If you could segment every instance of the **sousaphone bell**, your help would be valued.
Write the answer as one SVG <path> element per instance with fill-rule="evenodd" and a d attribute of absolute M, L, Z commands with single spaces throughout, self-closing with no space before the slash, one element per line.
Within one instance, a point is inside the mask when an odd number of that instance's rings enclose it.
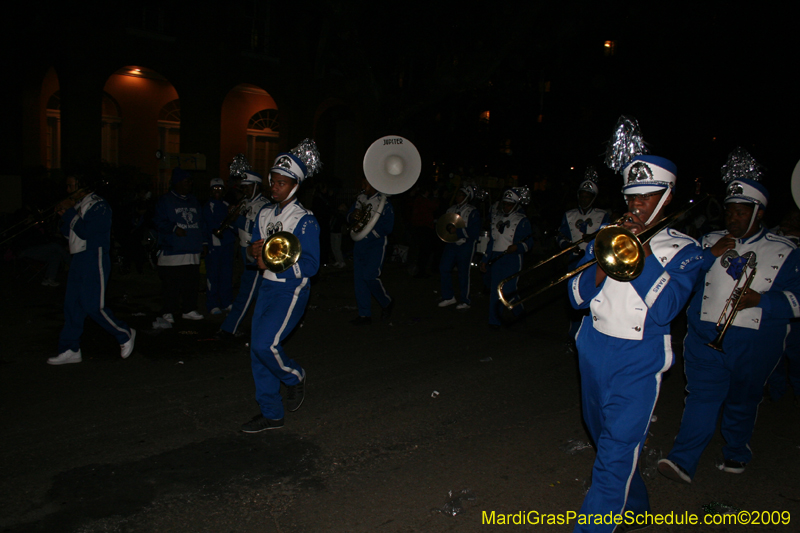
<path fill-rule="evenodd" d="M 381 194 L 378 206 L 367 215 L 361 216 L 351 229 L 350 236 L 355 241 L 360 241 L 373 229 L 383 211 L 388 196 L 403 193 L 412 187 L 419 177 L 421 170 L 421 159 L 418 151 L 413 143 L 402 137 L 393 135 L 380 138 L 371 144 L 364 156 L 363 168 L 366 179 L 373 188 Z"/>

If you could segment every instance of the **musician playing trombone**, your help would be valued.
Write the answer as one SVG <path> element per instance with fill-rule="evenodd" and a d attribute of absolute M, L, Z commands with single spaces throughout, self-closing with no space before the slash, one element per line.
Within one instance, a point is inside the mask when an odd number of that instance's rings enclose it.
<path fill-rule="evenodd" d="M 480 264 L 481 272 L 490 271 L 491 283 L 489 318 L 489 324 L 492 329 L 498 329 L 502 323 L 498 312 L 499 298 L 497 288 L 501 281 L 521 271 L 523 262 L 523 254 L 532 248 L 533 241 L 532 230 L 530 222 L 521 206 L 527 205 L 530 200 L 530 190 L 526 187 L 516 187 L 505 190 L 498 209 L 492 211 L 491 230 L 486 252 Z M 504 284 L 503 291 L 510 294 L 516 291 L 517 277 Z M 518 308 L 518 314 L 523 309 Z"/>
<path fill-rule="evenodd" d="M 262 277 L 255 264 L 247 260 L 247 249 L 251 241 L 258 214 L 264 206 L 270 204 L 269 199 L 262 194 L 263 178 L 259 173 L 251 170 L 247 164 L 247 168 L 242 168 L 241 189 L 244 195 L 241 203 L 234 208 L 240 212 L 233 225 L 238 234 L 239 246 L 242 262 L 244 266 L 240 280 L 239 292 L 231 305 L 224 309 L 229 312 L 216 335 L 219 340 L 229 340 L 235 337 L 240 328 L 250 306 L 254 304 L 258 295 Z M 234 163 L 230 170 L 234 172 Z"/>
<path fill-rule="evenodd" d="M 761 223 L 768 201 L 768 191 L 760 181 L 762 169 L 745 150 L 739 148 L 732 153 L 723 169 L 723 176 L 728 184 L 725 200 L 725 231 L 711 232 L 703 237 L 703 267 L 694 296 L 687 311 L 689 327 L 684 348 L 685 371 L 688 394 L 679 432 L 669 456 L 659 462 L 659 471 L 671 480 L 690 484 L 695 475 L 701 455 L 715 433 L 718 417 L 722 412 L 721 431 L 726 443 L 723 449 L 724 460 L 716 467 L 727 473 L 742 473 L 752 457 L 749 444 L 766 380 L 780 359 L 788 332 L 790 319 L 800 317 L 800 253 L 789 239 L 770 233 Z M 720 338 L 718 332 L 726 321 L 731 325 Z M 749 286 L 737 301 L 748 277 Z M 707 344 L 717 340 L 719 351 Z"/>
<path fill-rule="evenodd" d="M 441 290 L 442 300 L 438 303 L 438 307 L 446 307 L 457 303 L 453 289 L 453 267 L 457 269 L 461 302 L 457 305 L 456 310 L 466 310 L 470 308 L 470 266 L 482 225 L 480 213 L 470 202 L 480 195 L 478 187 L 472 184 L 462 185 L 456 193 L 455 204 L 447 209 L 446 213 L 457 213 L 465 222 L 465 227 L 457 228 L 451 224 L 445 231 L 458 238 L 453 242 L 446 242 L 440 262 Z"/>
<path fill-rule="evenodd" d="M 320 247 L 320 227 L 314 215 L 300 204 L 296 194 L 299 187 L 306 178 L 317 172 L 321 165 L 314 140 L 306 139 L 288 153 L 278 154 L 270 174 L 271 193 L 274 203 L 263 207 L 258 215 L 253 233 L 254 241 L 247 251 L 251 261 L 256 261 L 263 277 L 253 315 L 251 333 L 251 365 L 260 412 L 241 427 L 244 433 L 254 433 L 283 427 L 285 411 L 294 412 L 302 405 L 305 394 L 306 372 L 297 361 L 286 357 L 282 342 L 298 324 L 304 313 L 310 294 L 310 279 L 319 269 Z M 300 257 L 288 268 L 278 272 L 268 269 L 262 256 L 265 240 L 279 232 L 289 232 L 298 239 L 301 249 Z M 286 396 L 282 399 L 280 392 L 281 382 L 286 386 Z"/>
<path fill-rule="evenodd" d="M 610 276 L 596 263 L 571 279 L 568 292 L 572 305 L 577 309 L 590 309 L 590 314 L 584 318 L 576 339 L 580 368 L 583 418 L 597 451 L 592 473 L 592 484 L 579 511 L 581 515 L 621 514 L 629 512 L 639 516 L 650 511 L 647 491 L 637 465 L 660 389 L 661 375 L 674 363 L 671 348 L 670 323 L 687 302 L 699 272 L 701 251 L 696 241 L 668 227 L 656 233 L 644 246 L 645 259 L 642 273 L 630 281 L 618 281 Z M 623 226 L 637 235 L 663 218 L 665 207 L 671 203 L 677 172 L 675 165 L 667 159 L 650 155 L 637 155 L 622 168 L 623 194 L 629 211 L 624 217 Z M 574 531 L 613 531 L 614 524 L 579 525 Z M 579 265 L 595 260 L 595 241 L 592 241 Z"/>

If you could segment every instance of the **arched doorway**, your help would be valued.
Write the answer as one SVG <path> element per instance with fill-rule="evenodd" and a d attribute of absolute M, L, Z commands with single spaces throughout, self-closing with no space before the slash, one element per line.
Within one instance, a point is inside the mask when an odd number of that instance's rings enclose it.
<path fill-rule="evenodd" d="M 264 90 L 252 84 L 239 84 L 229 91 L 222 104 L 221 119 L 220 176 L 228 176 L 230 163 L 237 154 L 244 153 L 253 169 L 260 173 L 266 175 L 279 150 L 280 115 L 275 100 Z"/>

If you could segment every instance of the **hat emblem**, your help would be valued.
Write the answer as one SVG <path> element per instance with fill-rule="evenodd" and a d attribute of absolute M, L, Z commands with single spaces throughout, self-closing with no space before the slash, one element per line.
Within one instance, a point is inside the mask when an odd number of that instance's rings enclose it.
<path fill-rule="evenodd" d="M 744 194 L 744 190 L 743 186 L 739 183 L 733 183 L 728 187 L 726 196 L 737 195 L 742 195 Z"/>
<path fill-rule="evenodd" d="M 292 164 L 292 159 L 289 157 L 284 155 L 277 159 L 273 167 L 279 167 L 287 170 L 291 170 Z"/>
<path fill-rule="evenodd" d="M 644 162 L 640 161 L 637 161 L 632 164 L 628 174 L 627 184 L 644 181 L 653 181 L 653 173 L 649 166 Z"/>

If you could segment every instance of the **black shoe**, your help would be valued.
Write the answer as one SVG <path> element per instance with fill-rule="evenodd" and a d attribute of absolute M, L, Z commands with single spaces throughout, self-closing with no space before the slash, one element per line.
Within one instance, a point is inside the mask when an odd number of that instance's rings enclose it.
<path fill-rule="evenodd" d="M 394 300 L 392 300 L 386 307 L 382 309 L 381 316 L 381 321 L 389 321 L 391 317 L 393 311 L 394 305 Z"/>
<path fill-rule="evenodd" d="M 245 433 L 256 433 L 268 430 L 282 428 L 284 425 L 284 420 L 283 418 L 276 420 L 265 418 L 262 414 L 258 414 L 248 422 L 242 425 L 241 431 Z"/>
<path fill-rule="evenodd" d="M 307 373 L 304 372 L 304 376 L 303 380 L 292 386 L 287 386 L 286 395 L 284 400 L 286 409 L 290 412 L 294 412 L 298 410 L 304 401 L 305 391 L 305 386 L 307 379 Z"/>
<path fill-rule="evenodd" d="M 679 465 L 668 459 L 661 459 L 658 463 L 658 471 L 667 478 L 678 483 L 691 484 L 692 480 L 687 471 Z"/>
<path fill-rule="evenodd" d="M 361 325 L 368 325 L 372 323 L 371 317 L 366 317 L 358 316 L 357 318 L 350 321 L 351 324 L 356 326 Z"/>
<path fill-rule="evenodd" d="M 717 465 L 718 469 L 725 472 L 733 473 L 738 474 L 743 473 L 746 467 L 747 463 L 725 459 L 723 463 Z"/>

